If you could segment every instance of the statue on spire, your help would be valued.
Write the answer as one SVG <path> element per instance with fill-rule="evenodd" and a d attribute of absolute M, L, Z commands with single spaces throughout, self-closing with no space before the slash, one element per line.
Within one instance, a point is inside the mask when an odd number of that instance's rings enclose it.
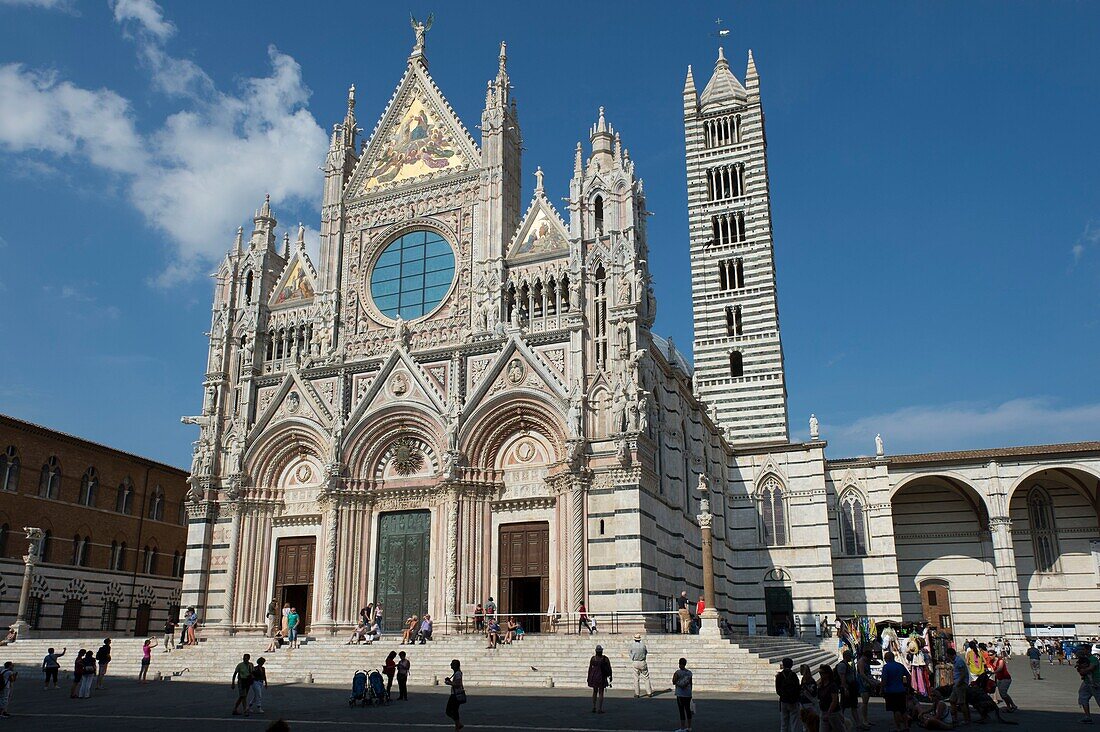
<path fill-rule="evenodd" d="M 434 13 L 429 13 L 425 21 L 421 22 L 416 19 L 414 15 L 410 14 L 410 18 L 411 26 L 415 34 L 415 43 L 413 51 L 414 55 L 422 55 L 424 50 L 426 32 L 431 29 L 434 18 Z"/>

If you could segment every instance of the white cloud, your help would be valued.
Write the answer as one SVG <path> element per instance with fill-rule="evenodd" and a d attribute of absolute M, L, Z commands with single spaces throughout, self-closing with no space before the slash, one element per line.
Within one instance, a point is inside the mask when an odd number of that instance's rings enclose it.
<path fill-rule="evenodd" d="M 1082 234 L 1078 240 L 1071 249 L 1074 264 L 1079 263 L 1088 250 L 1095 247 L 1100 244 L 1100 227 L 1095 222 L 1091 221 L 1086 224 Z"/>
<path fill-rule="evenodd" d="M 821 435 L 829 441 L 831 455 L 870 454 L 873 450 L 875 434 L 882 433 L 888 454 L 960 449 L 979 449 L 1007 445 L 1046 444 L 1100 439 L 1100 404 L 1063 406 L 1048 398 L 1021 398 L 994 405 L 965 403 L 906 407 L 890 412 L 860 418 L 848 424 L 822 424 Z"/>
<path fill-rule="evenodd" d="M 18 64 L 0 65 L 0 150 L 21 153 L 33 152 L 86 160 L 106 171 L 121 175 L 127 181 L 128 199 L 150 225 L 167 235 L 172 247 L 170 261 L 154 281 L 164 286 L 193 276 L 230 247 L 236 227 L 269 192 L 274 206 L 298 203 L 317 204 L 321 189 L 319 166 L 323 161 L 328 137 L 306 107 L 311 93 L 303 82 L 301 66 L 291 57 L 269 46 L 270 75 L 245 80 L 236 93 L 223 93 L 196 63 L 170 56 L 162 46 L 175 29 L 152 0 L 117 0 L 113 5 L 116 20 L 132 29 L 140 56 L 149 66 L 156 89 L 187 100 L 186 109 L 170 115 L 156 131 L 144 136 L 137 132 L 130 103 L 111 89 L 85 90 L 50 73 L 30 70 Z"/>
<path fill-rule="evenodd" d="M 37 151 L 60 155 L 81 155 L 100 168 L 113 172 L 134 174 L 146 164 L 146 154 L 136 131 L 129 102 L 115 92 L 105 89 L 94 90 L 82 89 L 66 81 L 59 81 L 54 73 L 27 70 L 20 64 L 0 64 L 0 147 L 14 152 Z"/>
<path fill-rule="evenodd" d="M 115 0 L 112 4 L 115 21 L 125 25 L 134 25 L 140 32 L 149 33 L 162 42 L 168 39 L 175 31 L 175 27 L 170 21 L 166 20 L 159 5 L 151 0 Z"/>
<path fill-rule="evenodd" d="M 18 6 L 33 7 L 50 10 L 60 10 L 69 11 L 73 10 L 73 6 L 74 0 L 0 0 L 0 5 Z"/>

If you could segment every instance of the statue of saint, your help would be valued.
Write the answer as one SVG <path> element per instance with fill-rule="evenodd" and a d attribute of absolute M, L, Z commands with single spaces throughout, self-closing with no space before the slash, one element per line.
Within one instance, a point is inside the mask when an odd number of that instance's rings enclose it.
<path fill-rule="evenodd" d="M 810 436 L 811 440 L 817 440 L 819 437 L 819 424 L 818 420 L 815 415 L 816 414 L 811 414 L 809 422 L 809 426 Z"/>
<path fill-rule="evenodd" d="M 875 435 L 875 441 L 876 457 L 884 457 L 884 445 L 883 440 L 880 433 Z"/>

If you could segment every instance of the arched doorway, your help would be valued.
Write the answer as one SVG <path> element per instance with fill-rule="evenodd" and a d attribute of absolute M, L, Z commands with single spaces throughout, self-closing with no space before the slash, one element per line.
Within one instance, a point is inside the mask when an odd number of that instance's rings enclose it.
<path fill-rule="evenodd" d="M 918 475 L 902 482 L 891 497 L 891 507 L 903 621 L 927 620 L 938 626 L 941 620 L 951 623 L 951 633 L 972 637 L 990 637 L 1000 632 L 998 613 L 1000 601 L 997 593 L 992 541 L 986 505 L 977 491 L 963 479 L 949 474 Z M 936 607 L 930 607 L 925 581 L 941 583 L 927 585 L 936 598 Z M 945 599 L 949 602 L 949 612 L 943 612 L 938 608 Z"/>

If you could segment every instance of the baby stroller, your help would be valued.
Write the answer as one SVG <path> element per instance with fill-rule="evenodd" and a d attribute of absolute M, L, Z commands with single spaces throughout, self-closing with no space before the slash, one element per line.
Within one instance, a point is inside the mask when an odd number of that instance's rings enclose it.
<path fill-rule="evenodd" d="M 349 705 L 353 707 L 357 704 L 364 706 L 368 704 L 370 700 L 368 696 L 368 674 L 362 670 L 358 670 L 353 674 L 352 693 L 348 701 Z"/>
<path fill-rule="evenodd" d="M 368 698 L 368 703 L 381 705 L 390 703 L 390 696 L 386 688 L 384 679 L 381 673 L 377 670 L 372 670 L 369 675 Z"/>

